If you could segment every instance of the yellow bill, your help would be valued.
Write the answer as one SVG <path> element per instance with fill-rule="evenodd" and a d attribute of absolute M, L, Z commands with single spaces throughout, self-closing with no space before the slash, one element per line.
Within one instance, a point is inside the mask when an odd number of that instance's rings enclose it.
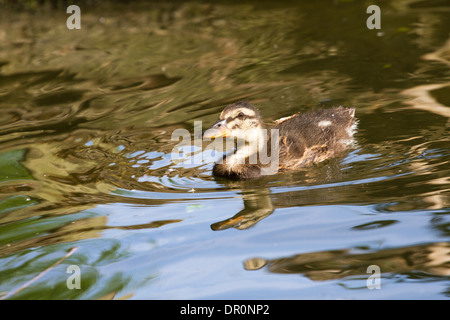
<path fill-rule="evenodd" d="M 211 128 L 210 128 L 206 130 L 203 134 L 203 138 L 207 138 L 211 139 L 221 137 L 227 137 L 231 135 L 231 131 L 228 128 L 224 120 L 216 122 Z"/>

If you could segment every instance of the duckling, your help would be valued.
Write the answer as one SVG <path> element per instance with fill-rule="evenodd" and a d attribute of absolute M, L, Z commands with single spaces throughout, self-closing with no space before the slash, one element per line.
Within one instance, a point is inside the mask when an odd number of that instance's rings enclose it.
<path fill-rule="evenodd" d="M 296 170 L 322 161 L 337 155 L 353 144 L 353 135 L 356 127 L 355 108 L 345 108 L 341 106 L 302 114 L 298 113 L 291 116 L 275 120 L 267 131 L 257 108 L 244 100 L 227 106 L 221 113 L 218 121 L 210 128 L 203 133 L 203 138 L 233 137 L 236 141 L 237 145 L 233 153 L 225 155 L 213 168 L 213 175 L 234 180 L 254 179 L 264 175 L 269 175 L 290 170 Z"/>

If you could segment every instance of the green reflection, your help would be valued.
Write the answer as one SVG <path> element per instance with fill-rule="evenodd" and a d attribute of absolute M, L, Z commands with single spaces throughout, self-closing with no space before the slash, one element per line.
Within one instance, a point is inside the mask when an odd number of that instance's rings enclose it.
<path fill-rule="evenodd" d="M 31 198 L 27 196 L 23 196 L 19 195 L 20 196 L 12 196 L 10 197 L 0 201 L 0 214 L 19 209 L 25 207 L 37 204 L 40 202 L 35 199 L 31 199 Z"/>
<path fill-rule="evenodd" d="M 18 149 L 5 152 L 0 152 L 0 182 L 3 182 L 11 180 L 28 179 L 32 179 L 32 177 L 28 171 L 20 162 L 24 160 L 24 156 L 27 151 L 24 149 Z"/>

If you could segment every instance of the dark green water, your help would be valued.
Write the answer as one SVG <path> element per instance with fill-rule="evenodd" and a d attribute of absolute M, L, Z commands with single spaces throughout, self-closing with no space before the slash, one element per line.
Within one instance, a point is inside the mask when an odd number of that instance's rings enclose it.
<path fill-rule="evenodd" d="M 381 11 L 381 30 L 369 30 L 366 26 L 368 1 L 243 2 L 209 3 L 198 2 L 81 6 L 81 30 L 67 30 L 65 9 L 23 11 L 1 10 L 0 18 L 0 296 L 9 299 L 94 299 L 105 298 L 154 299 L 449 299 L 450 251 L 449 239 L 450 187 L 450 8 L 446 1 L 404 1 L 377 1 Z M 205 155 L 201 161 L 190 161 L 203 153 L 193 146 L 184 161 L 174 161 L 173 149 L 180 141 L 170 139 L 175 129 L 187 129 L 194 137 L 194 121 L 202 121 L 205 127 L 213 124 L 224 105 L 243 99 L 257 106 L 266 121 L 321 107 L 344 105 L 354 107 L 359 123 L 356 138 L 358 145 L 339 157 L 304 170 L 242 183 L 217 180 L 211 175 L 213 158 Z M 380 290 L 367 288 L 368 266 L 377 265 L 381 272 Z M 69 289 L 67 269 L 74 264 L 80 268 L 81 289 Z"/>

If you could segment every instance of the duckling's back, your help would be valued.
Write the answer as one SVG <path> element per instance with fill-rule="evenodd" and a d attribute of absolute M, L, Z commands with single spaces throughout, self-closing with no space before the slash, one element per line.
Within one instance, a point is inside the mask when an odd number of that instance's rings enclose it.
<path fill-rule="evenodd" d="M 354 141 L 353 136 L 356 125 L 356 119 L 354 118 L 355 108 L 338 107 L 299 114 L 276 121 L 275 129 L 279 129 L 279 133 L 280 169 L 293 169 L 304 166 L 330 158 L 343 151 Z"/>

